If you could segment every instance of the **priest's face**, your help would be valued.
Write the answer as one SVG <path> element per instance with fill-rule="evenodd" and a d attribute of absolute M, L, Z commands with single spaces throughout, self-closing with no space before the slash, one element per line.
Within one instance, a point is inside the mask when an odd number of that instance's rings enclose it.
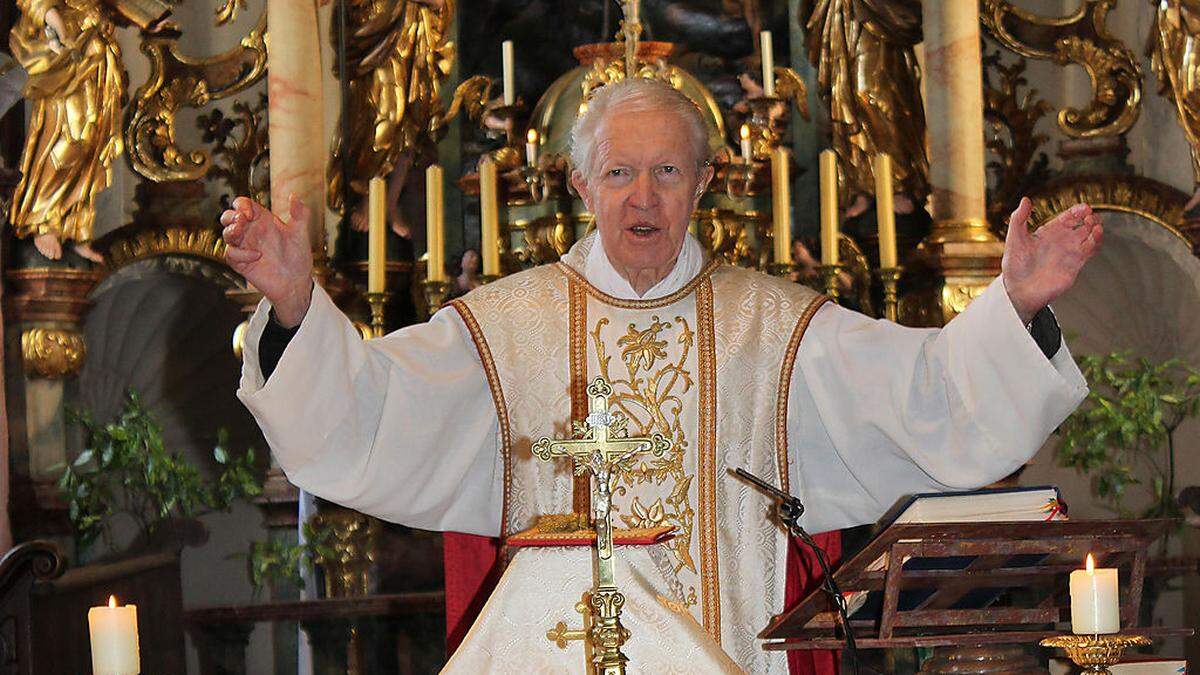
<path fill-rule="evenodd" d="M 594 217 L 605 251 L 618 273 L 651 273 L 660 280 L 670 272 L 680 252 L 690 219 L 713 173 L 712 167 L 702 164 L 702 158 L 696 157 L 684 123 L 675 113 L 655 110 L 623 112 L 615 109 L 602 123 L 597 132 L 588 176 L 576 171 L 571 179 Z"/>

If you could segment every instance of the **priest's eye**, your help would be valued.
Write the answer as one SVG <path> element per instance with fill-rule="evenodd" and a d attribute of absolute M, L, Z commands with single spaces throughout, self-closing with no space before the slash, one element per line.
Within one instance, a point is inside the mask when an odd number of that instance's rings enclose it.
<path fill-rule="evenodd" d="M 607 175 L 610 177 L 620 177 L 628 175 L 628 169 L 622 168 L 615 168 L 608 170 Z"/>
<path fill-rule="evenodd" d="M 660 167 L 661 172 L 668 175 L 677 174 L 679 171 L 678 167 L 670 165 L 665 165 Z"/>

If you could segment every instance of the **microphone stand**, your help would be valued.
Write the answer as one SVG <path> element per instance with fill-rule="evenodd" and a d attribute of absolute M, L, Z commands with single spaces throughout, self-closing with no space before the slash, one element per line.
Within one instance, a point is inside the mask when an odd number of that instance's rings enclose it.
<path fill-rule="evenodd" d="M 852 671 L 858 675 L 860 666 L 857 647 L 849 619 L 846 601 L 835 581 L 825 552 L 802 527 L 799 523 L 799 519 L 806 510 L 799 498 L 775 487 L 761 478 L 741 468 L 728 470 L 733 474 L 751 484 L 777 501 L 777 512 L 780 519 L 791 533 L 812 550 L 823 573 L 821 588 L 827 594 L 838 613 L 846 643 L 846 650 L 850 657 Z"/>

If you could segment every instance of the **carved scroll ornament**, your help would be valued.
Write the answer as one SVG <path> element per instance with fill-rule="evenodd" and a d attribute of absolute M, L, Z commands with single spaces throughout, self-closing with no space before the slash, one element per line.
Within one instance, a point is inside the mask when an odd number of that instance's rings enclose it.
<path fill-rule="evenodd" d="M 177 145 L 175 137 L 176 114 L 184 107 L 197 108 L 238 93 L 253 85 L 265 74 L 267 63 L 266 34 L 266 14 L 265 10 L 257 24 L 237 47 L 215 57 L 198 59 L 180 54 L 175 38 L 155 38 L 144 41 L 141 48 L 150 60 L 150 76 L 135 94 L 125 132 L 125 142 L 132 167 L 139 174 L 155 182 L 194 180 L 203 178 L 212 163 L 209 154 L 202 150 L 185 150 Z"/>
<path fill-rule="evenodd" d="M 1121 135 L 1132 127 L 1139 115 L 1142 85 L 1141 70 L 1131 50 L 1109 33 L 1106 24 L 1107 15 L 1116 0 L 1083 0 L 1075 13 L 1065 17 L 1043 17 L 1013 6 L 1008 0 L 981 0 L 980 12 L 983 25 L 995 39 L 1007 48 L 1025 57 L 1050 60 L 1060 65 L 1077 64 L 1083 67 L 1091 78 L 1093 94 L 1091 101 L 1083 109 L 1068 107 L 1059 111 L 1058 124 L 1067 135 L 1077 138 Z"/>

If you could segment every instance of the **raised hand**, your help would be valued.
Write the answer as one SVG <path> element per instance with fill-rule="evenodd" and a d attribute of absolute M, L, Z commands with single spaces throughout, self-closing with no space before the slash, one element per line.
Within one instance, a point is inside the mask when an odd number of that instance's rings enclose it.
<path fill-rule="evenodd" d="M 1024 197 L 1010 217 L 1002 268 L 1004 283 L 1010 299 L 1023 322 L 1029 323 L 1041 309 L 1067 291 L 1072 285 L 1083 266 L 1097 251 L 1103 236 L 1103 228 L 1099 216 L 1086 204 L 1078 204 L 1057 215 L 1032 233 L 1028 231 L 1027 222 L 1032 210 L 1032 202 Z"/>
<path fill-rule="evenodd" d="M 223 212 L 219 221 L 224 226 L 223 237 L 227 247 L 226 258 L 232 268 L 262 293 L 272 304 L 277 320 L 287 328 L 299 325 L 307 311 L 311 299 L 313 262 L 308 230 L 310 211 L 297 196 L 291 195 L 289 200 L 290 222 L 285 222 L 264 207 L 246 197 L 237 197 L 230 209 Z"/>

